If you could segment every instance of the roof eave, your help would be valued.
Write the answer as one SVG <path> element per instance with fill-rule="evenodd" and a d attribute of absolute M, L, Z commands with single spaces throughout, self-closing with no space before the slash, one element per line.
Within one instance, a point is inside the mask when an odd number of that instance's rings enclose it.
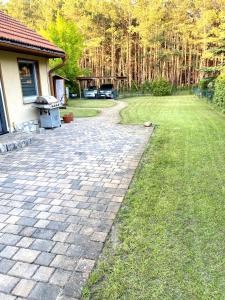
<path fill-rule="evenodd" d="M 4 50 L 8 51 L 17 52 L 28 54 L 31 54 L 37 56 L 41 56 L 51 58 L 64 58 L 65 56 L 65 52 L 62 51 L 62 52 L 49 49 L 40 48 L 36 46 L 33 46 L 16 42 L 14 41 L 5 40 L 0 38 L 0 50 Z"/>

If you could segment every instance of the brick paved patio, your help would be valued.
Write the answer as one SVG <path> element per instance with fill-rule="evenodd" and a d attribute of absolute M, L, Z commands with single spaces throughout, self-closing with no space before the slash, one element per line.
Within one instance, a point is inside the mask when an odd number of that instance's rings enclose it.
<path fill-rule="evenodd" d="M 152 132 L 152 128 L 131 125 L 127 126 L 117 124 L 119 111 L 124 105 L 121 101 L 116 107 L 105 109 L 99 117 L 88 119 L 78 119 L 72 124 L 67 124 L 60 128 L 41 135 L 28 147 L 21 150 L 0 155 L 0 300 L 24 299 L 59 300 L 79 299 L 81 295 L 81 290 L 101 251 L 116 214 L 120 206 L 147 142 Z"/>

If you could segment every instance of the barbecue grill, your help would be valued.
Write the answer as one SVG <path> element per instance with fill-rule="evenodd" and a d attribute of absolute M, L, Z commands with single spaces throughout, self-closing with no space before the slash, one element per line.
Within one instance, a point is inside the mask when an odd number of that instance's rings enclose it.
<path fill-rule="evenodd" d="M 60 107 L 58 100 L 55 97 L 51 96 L 38 96 L 34 104 L 34 107 L 38 108 L 40 112 L 40 126 L 43 128 L 51 128 L 60 127 L 61 125 L 59 106 Z"/>

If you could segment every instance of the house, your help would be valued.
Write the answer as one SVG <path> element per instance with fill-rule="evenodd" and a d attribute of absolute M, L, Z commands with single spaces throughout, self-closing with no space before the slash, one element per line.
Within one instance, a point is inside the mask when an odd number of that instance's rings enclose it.
<path fill-rule="evenodd" d="M 53 44 L 19 22 L 4 13 L 0 10 L 0 134 L 17 130 L 21 131 L 36 130 L 38 122 L 38 110 L 32 104 L 38 95 L 46 96 L 54 93 L 52 74 L 56 69 L 62 67 L 65 62 L 65 52 Z M 48 62 L 50 58 L 61 58 L 62 62 L 58 66 L 49 71 Z"/>

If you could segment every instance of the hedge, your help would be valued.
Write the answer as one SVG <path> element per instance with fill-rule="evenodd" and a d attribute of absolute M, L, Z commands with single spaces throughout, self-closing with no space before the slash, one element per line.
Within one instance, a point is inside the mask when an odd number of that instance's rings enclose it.
<path fill-rule="evenodd" d="M 215 104 L 221 108 L 222 108 L 223 111 L 225 111 L 225 73 L 222 73 L 222 74 L 218 76 L 215 82 L 215 92 L 213 100 Z"/>

